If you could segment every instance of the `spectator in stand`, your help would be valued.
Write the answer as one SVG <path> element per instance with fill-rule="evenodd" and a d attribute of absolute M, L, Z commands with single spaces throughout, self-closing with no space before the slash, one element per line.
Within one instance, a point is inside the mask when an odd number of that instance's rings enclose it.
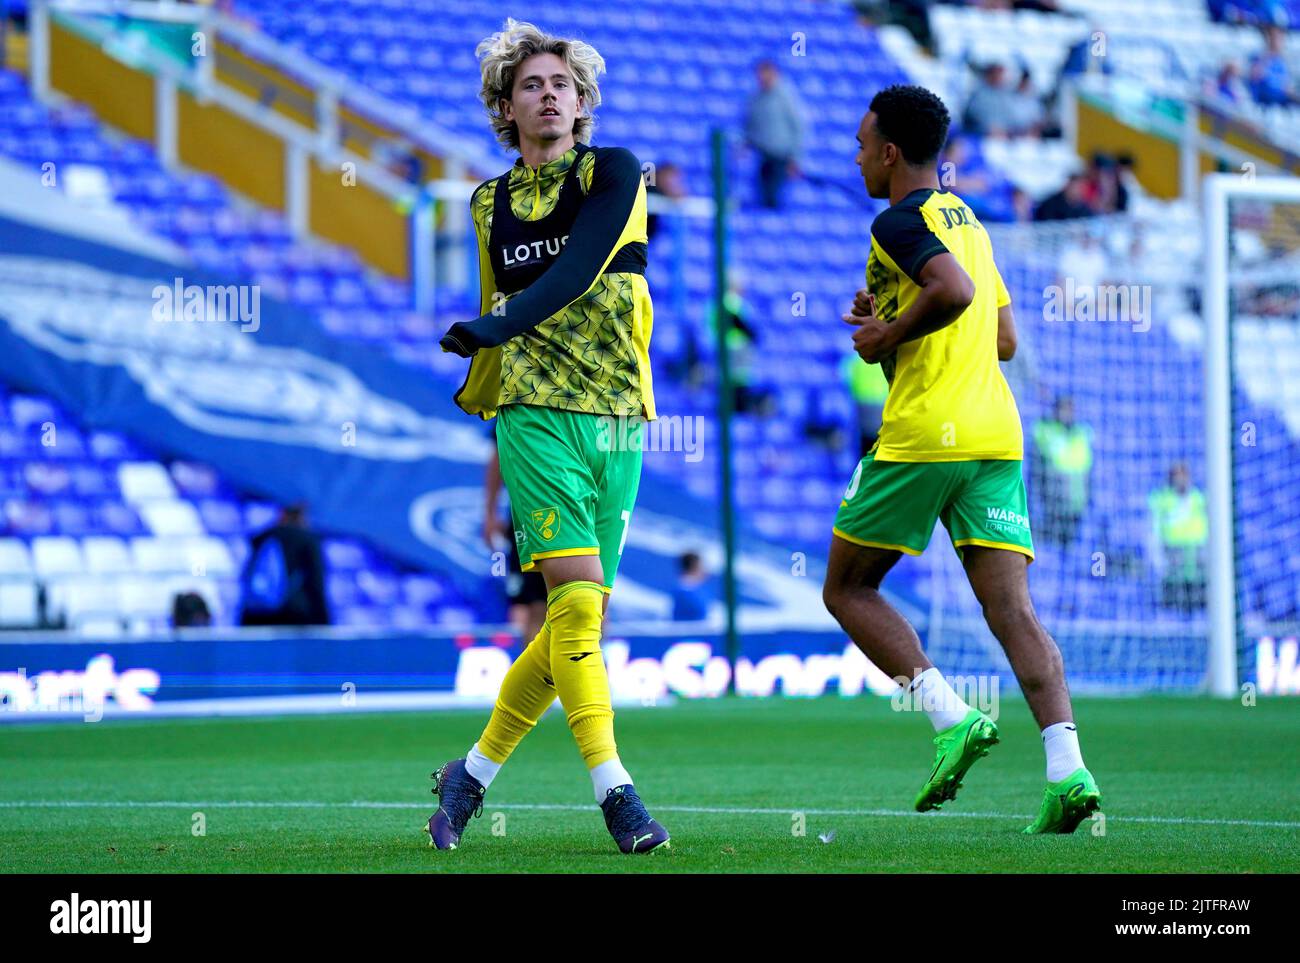
<path fill-rule="evenodd" d="M 743 294 L 743 281 L 738 271 L 733 270 L 723 304 L 724 320 L 727 325 L 726 342 L 729 356 L 730 372 L 734 387 L 733 410 L 739 414 L 755 414 L 766 417 L 775 413 L 775 403 L 770 391 L 755 386 L 755 349 L 759 341 L 758 331 L 750 321 L 751 309 Z M 716 332 L 717 323 L 716 312 L 713 312 L 713 327 Z"/>
<path fill-rule="evenodd" d="M 1057 13 L 1061 12 L 1055 0 L 968 0 L 968 4 L 986 10 L 1028 10 Z"/>
<path fill-rule="evenodd" d="M 1075 421 L 1072 400 L 1068 395 L 1062 395 L 1056 399 L 1052 416 L 1041 420 L 1034 427 L 1034 458 L 1031 464 L 1035 492 L 1040 505 L 1039 528 L 1043 539 L 1064 548 L 1074 541 L 1090 499 L 1090 479 L 1093 462 L 1092 429 L 1089 425 Z"/>
<path fill-rule="evenodd" d="M 1124 210 L 1128 210 L 1133 204 L 1146 198 L 1146 192 L 1136 175 L 1136 162 L 1134 156 L 1128 152 L 1122 152 L 1116 156 L 1116 172 L 1125 202 Z"/>
<path fill-rule="evenodd" d="M 672 620 L 677 621 L 699 621 L 707 618 L 710 599 L 706 590 L 708 574 L 698 553 L 691 551 L 683 554 L 679 560 L 679 576 L 677 584 L 672 593 Z"/>
<path fill-rule="evenodd" d="M 1013 188 L 1011 205 L 1013 214 L 1013 222 L 1018 223 L 1024 223 L 1031 222 L 1034 218 L 1034 208 L 1032 199 L 1028 193 L 1017 187 Z"/>
<path fill-rule="evenodd" d="M 670 316 L 682 318 L 688 314 L 688 286 L 685 275 L 688 258 L 687 251 L 689 229 L 686 216 L 672 207 L 661 214 L 652 209 L 647 212 L 647 237 L 654 245 L 653 258 L 668 265 L 670 277 L 668 292 Z M 652 194 L 674 201 L 679 201 L 689 197 L 682 169 L 675 162 L 667 161 L 655 166 L 647 186 L 647 196 Z M 687 332 L 687 352 L 694 350 L 694 343 Z M 689 356 L 683 361 L 687 370 L 694 363 Z M 667 229 L 659 234 L 661 225 Z"/>
<path fill-rule="evenodd" d="M 992 173 L 985 159 L 977 150 L 978 144 L 970 137 L 963 134 L 954 134 L 949 140 L 942 153 L 939 169 L 942 185 L 946 187 L 959 188 L 963 198 L 968 194 L 985 195 L 991 188 Z"/>
<path fill-rule="evenodd" d="M 326 625 L 330 623 L 324 588 L 324 565 L 318 538 L 309 528 L 305 506 L 291 506 L 282 510 L 277 524 L 251 538 L 249 558 L 241 575 L 241 625 Z"/>
<path fill-rule="evenodd" d="M 1243 77 L 1240 66 L 1234 61 L 1229 61 L 1223 65 L 1214 81 L 1207 84 L 1206 95 L 1212 99 L 1217 99 L 1235 105 L 1241 105 L 1251 102 L 1252 98 L 1251 92 Z"/>
<path fill-rule="evenodd" d="M 943 152 L 939 166 L 940 184 L 959 193 L 982 222 L 1007 222 L 1017 220 L 1015 188 L 1002 172 L 989 164 L 979 149 L 978 139 L 957 133 L 950 140 Z M 1024 220 L 1030 219 L 1030 214 L 1026 212 Z"/>
<path fill-rule="evenodd" d="M 1208 5 L 1211 18 L 1216 21 L 1236 24 L 1253 25 L 1274 24 L 1285 27 L 1290 27 L 1292 18 L 1286 0 L 1209 0 Z"/>
<path fill-rule="evenodd" d="M 1035 210 L 1034 220 L 1039 221 L 1064 220 L 1089 217 L 1094 213 L 1086 201 L 1086 180 L 1082 174 L 1075 173 L 1070 175 L 1062 189 L 1044 199 Z"/>
<path fill-rule="evenodd" d="M 743 278 L 738 270 L 733 270 L 728 279 L 728 289 L 723 299 L 723 319 L 731 382 L 733 386 L 733 412 L 768 417 L 775 413 L 775 399 L 770 389 L 755 386 L 755 348 L 759 340 L 758 332 L 749 319 L 752 309 L 744 297 Z M 687 384 L 695 390 L 713 382 L 714 373 L 706 362 L 708 351 L 698 340 L 694 332 L 688 329 L 685 334 L 685 362 L 688 369 Z M 718 321 L 716 306 L 710 305 L 709 346 L 716 344 Z"/>
<path fill-rule="evenodd" d="M 929 8 L 931 0 L 850 0 L 850 5 L 864 25 L 874 27 L 885 24 L 897 24 L 906 29 L 921 47 L 928 49 L 934 47 L 929 21 Z"/>
<path fill-rule="evenodd" d="M 1249 74 L 1250 91 L 1256 102 L 1262 105 L 1284 105 L 1296 102 L 1291 78 L 1284 51 L 1285 31 L 1277 26 L 1266 26 L 1263 31 L 1266 49 L 1252 59 Z"/>
<path fill-rule="evenodd" d="M 1171 470 L 1168 485 L 1151 493 L 1148 500 L 1152 523 L 1151 536 L 1151 555 L 1154 567 L 1161 580 L 1161 605 L 1187 611 L 1203 608 L 1205 604 L 1205 584 L 1204 551 L 1208 536 L 1208 519 L 1203 492 L 1192 485 L 1187 465 L 1179 462 Z"/>
<path fill-rule="evenodd" d="M 972 132 L 988 136 L 1005 136 L 1013 132 L 1009 126 L 1014 120 L 1021 97 L 1006 85 L 1006 67 L 1000 63 L 990 63 L 981 70 L 980 79 L 966 106 L 963 127 Z"/>
<path fill-rule="evenodd" d="M 212 623 L 212 617 L 205 599 L 196 592 L 191 591 L 177 594 L 173 597 L 172 618 L 172 628 L 209 627 Z"/>
<path fill-rule="evenodd" d="M 1043 102 L 1034 90 L 1031 75 L 1028 70 L 1023 69 L 1011 103 L 1011 113 L 1007 120 L 1009 134 L 1013 136 L 1042 136 L 1047 125 L 1046 111 Z"/>
<path fill-rule="evenodd" d="M 779 209 L 785 181 L 797 172 L 805 131 L 805 109 L 794 88 L 784 79 L 773 60 L 762 60 L 757 67 L 759 90 L 751 97 L 746 111 L 745 130 L 747 142 L 760 155 L 759 186 L 761 203 L 769 209 Z"/>
<path fill-rule="evenodd" d="M 674 200 L 686 198 L 687 194 L 681 169 L 675 162 L 665 162 L 655 167 L 652 181 L 647 187 L 647 195 L 657 195 Z M 659 215 L 650 211 L 647 215 L 647 239 L 653 239 L 659 227 Z"/>
<path fill-rule="evenodd" d="M 991 62 L 980 71 L 980 78 L 967 104 L 965 115 L 965 124 L 968 130 L 989 136 L 1041 136 L 1047 127 L 1047 114 L 1043 101 L 1033 89 L 1032 78 L 1027 70 L 1023 70 L 1014 88 L 1010 85 L 1005 65 Z"/>
<path fill-rule="evenodd" d="M 1094 214 L 1101 215 L 1124 211 L 1127 207 L 1127 193 L 1119 178 L 1118 168 L 1114 158 L 1102 152 L 1096 152 L 1091 157 L 1086 177 L 1085 192 L 1085 202 Z"/>
<path fill-rule="evenodd" d="M 1091 24 L 1087 33 L 1068 49 L 1057 84 L 1058 89 L 1065 78 L 1090 73 L 1111 74 L 1114 68 L 1109 58 L 1105 56 L 1106 34 L 1098 24 Z"/>

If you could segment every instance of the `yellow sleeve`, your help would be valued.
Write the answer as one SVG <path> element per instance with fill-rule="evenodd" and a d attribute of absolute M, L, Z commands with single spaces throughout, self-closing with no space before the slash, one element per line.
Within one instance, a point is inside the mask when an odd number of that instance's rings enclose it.
<path fill-rule="evenodd" d="M 488 312 L 492 306 L 492 295 L 497 291 L 488 249 L 488 241 L 491 226 L 493 185 L 494 180 L 477 188 L 471 199 L 471 215 L 476 234 L 479 272 L 480 276 L 480 314 Z"/>
<path fill-rule="evenodd" d="M 996 282 L 997 290 L 997 307 L 1000 308 L 1009 305 L 1011 302 L 1009 292 L 995 264 L 993 270 Z"/>
<path fill-rule="evenodd" d="M 484 420 L 494 417 L 498 408 L 501 384 L 501 346 L 479 350 L 473 355 L 465 382 L 455 396 L 455 403 L 469 414 L 475 414 Z M 480 315 L 492 311 L 497 290 L 488 248 L 494 182 L 489 182 L 477 189 L 471 199 L 471 213 L 477 241 L 480 282 Z"/>

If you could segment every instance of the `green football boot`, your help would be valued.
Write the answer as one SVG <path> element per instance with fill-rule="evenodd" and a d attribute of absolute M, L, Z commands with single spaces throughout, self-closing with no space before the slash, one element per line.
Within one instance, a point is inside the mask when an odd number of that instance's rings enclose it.
<path fill-rule="evenodd" d="M 1039 813 L 1034 822 L 1022 831 L 1026 834 L 1072 834 L 1082 820 L 1101 809 L 1101 793 L 1093 777 L 1086 768 L 1079 768 L 1067 777 L 1046 787 Z"/>
<path fill-rule="evenodd" d="M 998 742 L 998 730 L 992 720 L 978 710 L 972 709 L 963 721 L 936 734 L 934 741 L 936 752 L 934 767 L 927 781 L 916 798 L 914 805 L 918 813 L 940 808 L 943 803 L 954 798 L 963 778 L 972 765 L 980 758 L 988 754 L 990 748 Z"/>

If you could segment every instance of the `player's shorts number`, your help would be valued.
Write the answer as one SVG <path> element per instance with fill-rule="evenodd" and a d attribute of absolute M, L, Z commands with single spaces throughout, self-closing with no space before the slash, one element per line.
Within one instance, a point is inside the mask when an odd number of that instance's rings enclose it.
<path fill-rule="evenodd" d="M 628 535 L 630 519 L 630 510 L 623 510 L 621 513 L 621 518 L 623 522 L 623 529 L 618 551 L 618 555 L 622 555 Z"/>
<path fill-rule="evenodd" d="M 856 493 L 860 483 L 863 470 L 863 463 L 860 461 L 857 467 L 844 494 L 844 499 L 847 501 L 852 499 Z"/>

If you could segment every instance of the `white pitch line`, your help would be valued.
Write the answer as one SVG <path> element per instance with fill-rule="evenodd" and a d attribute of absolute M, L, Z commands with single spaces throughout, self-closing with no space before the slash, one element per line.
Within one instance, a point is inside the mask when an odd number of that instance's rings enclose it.
<path fill-rule="evenodd" d="M 433 804 L 376 801 L 327 802 L 319 801 L 203 801 L 0 800 L 0 809 L 37 808 L 178 808 L 196 810 L 221 808 L 272 809 L 431 809 Z M 838 809 L 711 807 L 656 805 L 655 811 L 716 815 L 770 815 L 787 817 L 796 812 L 812 816 L 875 817 L 1003 819 L 1027 820 L 1029 815 L 1016 813 L 951 811 L 924 815 L 910 810 L 873 809 Z M 1300 829 L 1300 821 L 1227 819 L 1183 817 L 1127 816 L 1108 817 L 1109 821 L 1150 824 L 1223 826 L 1244 826 L 1266 828 Z M 533 811 L 589 812 L 597 807 L 565 804 L 501 803 L 484 807 L 491 809 Z"/>

